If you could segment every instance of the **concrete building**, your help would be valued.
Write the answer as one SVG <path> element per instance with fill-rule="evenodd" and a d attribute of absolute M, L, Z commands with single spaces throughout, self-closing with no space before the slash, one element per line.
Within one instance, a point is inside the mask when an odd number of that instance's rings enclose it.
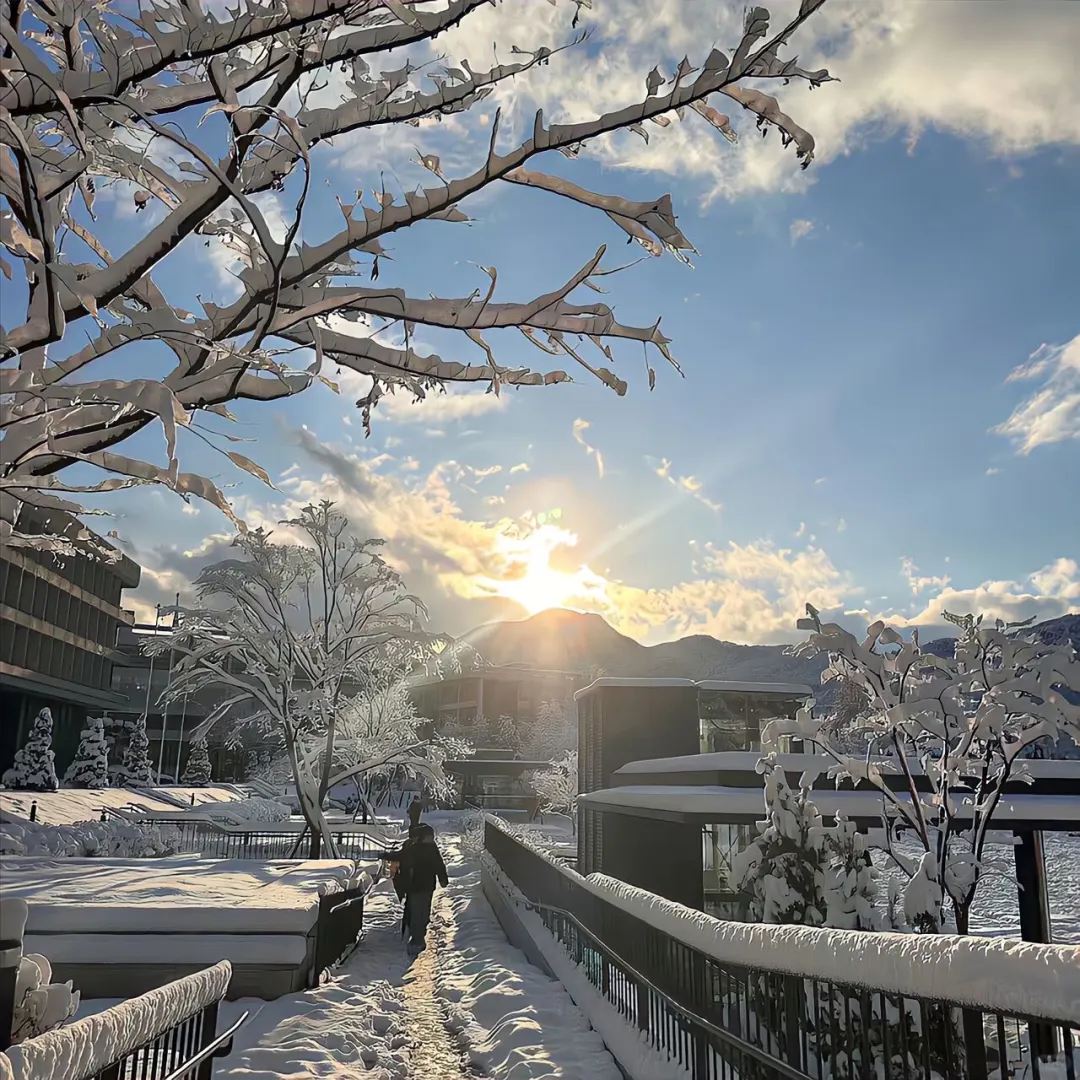
<path fill-rule="evenodd" d="M 117 659 L 116 644 L 119 629 L 134 622 L 134 615 L 122 609 L 122 590 L 135 588 L 140 581 L 141 567 L 120 552 L 113 562 L 91 554 L 63 555 L 5 544 L 0 550 L 0 717 L 0 771 L 10 766 L 36 712 L 48 706 L 54 718 L 53 744 L 58 772 L 62 773 L 75 754 L 80 731 L 87 714 L 103 714 L 123 700 L 112 689 L 112 670 Z M 45 516 L 25 510 L 19 524 L 23 530 L 46 532 Z M 74 523 L 66 518 L 63 526 L 73 532 Z M 50 514 L 48 531 L 54 531 L 52 518 Z"/>

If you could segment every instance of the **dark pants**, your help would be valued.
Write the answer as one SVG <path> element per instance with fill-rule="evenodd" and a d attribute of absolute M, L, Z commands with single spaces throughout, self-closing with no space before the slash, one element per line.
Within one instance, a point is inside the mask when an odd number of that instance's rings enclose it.
<path fill-rule="evenodd" d="M 426 945 L 426 935 L 430 920 L 434 892 L 409 892 L 407 899 L 408 924 L 411 946 L 423 949 Z"/>

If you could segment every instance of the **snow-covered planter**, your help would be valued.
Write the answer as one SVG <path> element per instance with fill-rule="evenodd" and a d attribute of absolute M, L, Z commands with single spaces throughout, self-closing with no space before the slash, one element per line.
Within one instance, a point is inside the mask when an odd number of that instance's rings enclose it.
<path fill-rule="evenodd" d="M 55 756 L 52 747 L 52 736 L 53 720 L 50 709 L 46 707 L 40 710 L 33 722 L 25 745 L 16 753 L 12 766 L 2 774 L 3 786 L 14 790 L 55 791 L 59 785 L 55 770 Z"/>
<path fill-rule="evenodd" d="M 72 825 L 42 825 L 26 822 L 0 822 L 0 855 L 69 857 L 154 858 L 172 856 L 180 849 L 180 832 L 172 826 L 160 826 L 112 820 L 105 822 L 85 822 Z"/>
<path fill-rule="evenodd" d="M 75 757 L 64 774 L 64 782 L 67 786 L 90 789 L 101 789 L 109 786 L 109 768 L 108 745 L 104 729 L 104 719 L 100 717 L 88 717 L 85 725 L 80 734 L 80 741 Z"/>

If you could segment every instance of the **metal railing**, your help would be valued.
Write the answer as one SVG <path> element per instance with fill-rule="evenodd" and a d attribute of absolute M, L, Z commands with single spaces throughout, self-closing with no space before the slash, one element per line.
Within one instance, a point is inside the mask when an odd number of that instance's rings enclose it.
<path fill-rule="evenodd" d="M 359 943 L 363 934 L 364 903 L 366 888 L 357 887 L 327 894 L 319 898 L 314 957 L 309 979 L 311 986 L 317 986 L 325 972 L 343 961 Z"/>
<path fill-rule="evenodd" d="M 310 835 L 302 837 L 300 832 L 218 825 L 211 822 L 170 819 L 142 818 L 136 823 L 178 830 L 178 854 L 200 854 L 207 858 L 236 859 L 273 859 L 306 857 Z M 332 831 L 341 858 L 376 861 L 381 849 L 368 829 L 351 828 Z"/>
<path fill-rule="evenodd" d="M 233 1037 L 249 1015 L 246 1010 L 226 1031 L 217 1032 L 219 1004 L 226 992 L 231 975 L 230 964 L 223 962 L 135 999 L 139 1006 L 133 1010 L 129 1001 L 9 1046 L 7 1039 L 0 1046 L 26 1080 L 93 1080 L 211 1080 L 215 1060 L 231 1053 Z M 14 1013 L 16 1003 L 13 996 L 0 1001 L 0 1006 Z M 102 1052 L 101 1044 L 113 1049 Z M 21 942 L 15 945 L 21 955 Z M 175 1009 L 173 1020 L 167 1017 Z"/>
<path fill-rule="evenodd" d="M 600 994 L 641 1032 L 652 1048 L 683 1066 L 695 1080 L 923 1080 L 981 1080 L 1029 1077 L 1038 1080 L 1051 1060 L 1057 1075 L 1076 1080 L 1075 1046 L 1080 1020 L 1068 1023 L 1061 1017 L 1023 1016 L 972 1008 L 944 997 L 930 999 L 903 996 L 872 986 L 873 971 L 862 986 L 808 978 L 765 968 L 730 965 L 689 946 L 588 889 L 582 881 L 490 821 L 485 826 L 485 847 L 504 875 Z"/>

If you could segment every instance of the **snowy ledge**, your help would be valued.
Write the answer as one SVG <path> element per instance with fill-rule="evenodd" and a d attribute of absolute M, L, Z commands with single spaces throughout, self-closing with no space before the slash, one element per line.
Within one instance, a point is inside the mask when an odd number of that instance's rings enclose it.
<path fill-rule="evenodd" d="M 545 860 L 551 867 L 585 889 L 684 944 L 726 964 L 836 982 L 911 998 L 944 999 L 978 1009 L 1075 1023 L 1080 1013 L 1080 946 L 1038 944 L 1006 939 L 951 935 L 915 935 L 739 923 L 719 920 L 602 874 L 585 877 L 552 859 L 545 850 L 512 832 L 501 820 L 489 816 L 487 820 Z"/>
<path fill-rule="evenodd" d="M 214 966 L 124 1002 L 105 1012 L 86 1017 L 10 1048 L 7 1052 L 13 1080 L 76 1080 L 80 1077 L 92 1076 L 224 996 L 231 978 L 231 965 L 223 960 Z"/>

